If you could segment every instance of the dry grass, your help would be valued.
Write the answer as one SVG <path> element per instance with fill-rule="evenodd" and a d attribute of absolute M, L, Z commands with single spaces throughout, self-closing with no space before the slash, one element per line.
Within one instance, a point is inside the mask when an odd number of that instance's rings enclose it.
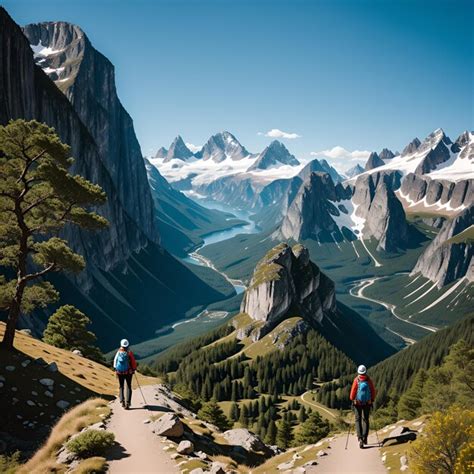
<path fill-rule="evenodd" d="M 107 462 L 105 458 L 96 456 L 97 457 L 93 457 L 83 460 L 77 467 L 77 468 L 72 471 L 72 474 L 86 474 L 101 473 L 106 472 L 107 468 Z"/>
<path fill-rule="evenodd" d="M 54 347 L 32 337 L 17 331 L 15 338 L 15 348 L 32 358 L 43 358 L 47 363 L 56 362 L 61 373 L 68 378 L 87 389 L 99 395 L 117 395 L 118 386 L 114 372 L 110 368 L 85 358 L 76 355 L 69 351 Z M 156 383 L 157 379 L 150 377 L 146 377 L 138 374 L 140 384 L 144 385 Z M 0 321 L 0 338 L 2 337 L 5 329 L 5 324 Z"/>
<path fill-rule="evenodd" d="M 59 421 L 55 426 L 46 442 L 22 468 L 18 470 L 18 474 L 26 474 L 32 472 L 36 473 L 61 472 L 65 469 L 65 465 L 60 465 L 55 462 L 56 453 L 59 449 L 68 439 L 72 435 L 79 432 L 85 427 L 103 420 L 110 413 L 110 409 L 106 400 L 100 399 L 90 399 L 68 411 Z"/>

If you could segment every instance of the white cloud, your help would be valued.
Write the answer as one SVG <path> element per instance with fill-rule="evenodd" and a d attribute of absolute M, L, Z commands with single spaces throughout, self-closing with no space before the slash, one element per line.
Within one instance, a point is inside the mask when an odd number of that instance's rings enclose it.
<path fill-rule="evenodd" d="M 265 133 L 259 132 L 258 131 L 258 135 L 263 135 L 267 137 L 276 138 L 294 139 L 299 138 L 302 136 L 300 134 L 294 133 L 285 132 L 281 130 L 277 129 L 272 129 Z"/>
<path fill-rule="evenodd" d="M 194 153 L 195 153 L 200 150 L 201 150 L 202 146 L 195 145 L 191 143 L 186 142 L 185 144 L 190 151 Z"/>
<path fill-rule="evenodd" d="M 310 152 L 311 156 L 322 158 L 326 158 L 331 165 L 335 167 L 338 171 L 343 172 L 357 164 L 364 165 L 370 155 L 370 151 L 362 150 L 358 150 L 350 151 L 341 146 L 335 146 L 333 148 L 316 152 Z"/>

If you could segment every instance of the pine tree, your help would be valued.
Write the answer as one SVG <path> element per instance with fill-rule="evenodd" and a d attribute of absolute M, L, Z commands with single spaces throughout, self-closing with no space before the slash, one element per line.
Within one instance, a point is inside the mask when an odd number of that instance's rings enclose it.
<path fill-rule="evenodd" d="M 235 422 L 236 421 L 239 419 L 240 413 L 239 407 L 237 403 L 233 402 L 230 409 L 230 419 Z"/>
<path fill-rule="evenodd" d="M 88 317 L 72 305 L 66 305 L 61 307 L 49 318 L 47 326 L 43 334 L 43 338 L 44 342 L 59 348 L 70 350 L 78 349 L 86 357 L 99 362 L 104 362 L 104 358 L 100 350 L 95 346 L 96 338 L 95 334 L 86 328 L 91 323 Z"/>
<path fill-rule="evenodd" d="M 53 129 L 36 121 L 15 120 L 0 128 L 0 266 L 11 269 L 10 275 L 15 277 L 0 276 L 0 307 L 7 312 L 7 320 L 3 343 L 5 347 L 12 349 L 18 319 L 22 313 L 27 314 L 39 307 L 43 308 L 58 299 L 58 294 L 53 285 L 41 278 L 51 273 L 66 271 L 76 273 L 81 271 L 85 265 L 83 257 L 73 252 L 66 241 L 57 236 L 66 223 L 90 230 L 101 229 L 107 225 L 107 221 L 96 213 L 88 211 L 89 206 L 97 206 L 104 203 L 106 198 L 101 188 L 80 176 L 70 174 L 68 170 L 72 163 L 70 147 L 62 143 Z"/>
<path fill-rule="evenodd" d="M 265 437 L 265 442 L 270 445 L 274 445 L 276 441 L 277 429 L 276 425 L 274 420 L 271 420 L 268 426 Z"/>
<path fill-rule="evenodd" d="M 226 430 L 230 428 L 231 424 L 215 400 L 211 400 L 203 405 L 198 412 L 198 416 L 201 420 L 206 421 L 217 426 L 220 430 Z"/>
<path fill-rule="evenodd" d="M 248 413 L 248 409 L 246 405 L 242 405 L 240 412 L 239 423 L 244 427 L 248 427 L 249 421 Z"/>
<path fill-rule="evenodd" d="M 307 416 L 306 411 L 304 406 L 302 405 L 299 411 L 298 417 L 298 421 L 301 423 L 303 423 L 307 418 Z"/>
<path fill-rule="evenodd" d="M 420 413 L 423 393 L 423 388 L 427 378 L 427 373 L 425 370 L 421 369 L 415 378 L 409 390 L 408 390 L 403 394 L 398 403 L 398 417 L 404 419 L 410 420 L 417 417 Z"/>
<path fill-rule="evenodd" d="M 313 444 L 317 442 L 328 434 L 330 430 L 329 424 L 327 420 L 323 420 L 317 411 L 309 415 L 306 421 L 302 424 L 300 429 L 296 437 L 296 442 L 298 445 L 309 444 Z"/>
<path fill-rule="evenodd" d="M 293 439 L 293 433 L 291 423 L 284 417 L 279 423 L 277 432 L 276 441 L 277 445 L 284 450 L 290 446 Z"/>

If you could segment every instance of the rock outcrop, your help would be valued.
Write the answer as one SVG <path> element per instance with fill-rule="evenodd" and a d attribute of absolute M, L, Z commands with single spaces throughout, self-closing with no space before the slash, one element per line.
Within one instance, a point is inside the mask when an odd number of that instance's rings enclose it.
<path fill-rule="evenodd" d="M 385 164 L 384 162 L 379 156 L 376 152 L 372 152 L 369 157 L 367 162 L 366 163 L 365 167 L 365 171 L 368 171 L 384 165 Z"/>
<path fill-rule="evenodd" d="M 438 289 L 460 278 L 465 277 L 470 282 L 474 281 L 474 267 L 473 263 L 474 247 L 472 236 L 472 231 L 474 224 L 474 205 L 467 208 L 451 220 L 446 221 L 438 234 L 435 238 L 428 246 L 419 258 L 411 274 L 414 275 L 419 273 L 432 281 L 437 283 Z"/>
<path fill-rule="evenodd" d="M 345 174 L 348 178 L 352 178 L 364 172 L 364 168 L 360 165 L 358 164 L 353 167 L 349 169 L 345 172 Z"/>
<path fill-rule="evenodd" d="M 289 239 L 298 240 L 310 238 L 323 242 L 341 241 L 345 237 L 340 228 L 333 218 L 340 215 L 341 211 L 337 204 L 340 201 L 351 198 L 351 188 L 344 188 L 339 182 L 336 186 L 327 173 L 312 173 L 308 181 L 304 182 L 291 204 L 276 235 Z"/>
<path fill-rule="evenodd" d="M 332 179 L 335 183 L 340 182 L 343 180 L 337 171 L 324 159 L 320 160 L 314 159 L 306 165 L 303 168 L 297 175 L 304 181 L 308 180 L 312 172 L 320 172 L 327 173 Z"/>
<path fill-rule="evenodd" d="M 405 247 L 408 239 L 408 230 L 405 213 L 402 205 L 393 191 L 400 185 L 401 174 L 397 172 L 381 173 L 364 174 L 358 177 L 354 187 L 353 203 L 357 206 L 356 213 L 357 217 L 365 219 L 363 234 L 364 238 L 373 237 L 379 241 L 377 249 L 392 252 Z"/>
<path fill-rule="evenodd" d="M 175 438 L 180 437 L 184 434 L 184 428 L 183 424 L 176 414 L 172 413 L 164 413 L 162 416 L 151 424 L 152 431 L 159 436 L 163 436 Z"/>
<path fill-rule="evenodd" d="M 250 452 L 259 452 L 266 451 L 267 447 L 263 441 L 256 435 L 252 433 L 247 429 L 243 428 L 226 430 L 223 434 L 224 437 L 230 445 L 239 446 Z"/>
<path fill-rule="evenodd" d="M 395 154 L 390 150 L 386 148 L 383 148 L 381 152 L 379 154 L 379 158 L 382 160 L 389 160 L 395 157 Z"/>
<path fill-rule="evenodd" d="M 309 258 L 308 250 L 299 244 L 292 248 L 285 244 L 280 244 L 273 249 L 258 263 L 241 305 L 240 311 L 249 315 L 251 319 L 259 323 L 257 331 L 252 336 L 254 340 L 260 339 L 281 321 L 290 315 L 303 317 L 304 319 L 313 323 L 321 323 L 324 317 L 336 311 L 336 306 L 334 284 Z"/>
<path fill-rule="evenodd" d="M 424 200 L 423 205 L 428 206 L 432 206 L 436 204 L 440 207 L 443 206 L 448 210 L 453 210 L 470 205 L 474 200 L 474 180 L 470 179 L 464 180 L 453 181 L 441 179 L 433 179 L 432 177 L 409 173 L 404 179 L 400 188 L 401 196 L 414 203 Z"/>
<path fill-rule="evenodd" d="M 403 150 L 401 154 L 403 156 L 410 155 L 414 153 L 416 153 L 415 152 L 421 144 L 421 142 L 416 136 Z"/>
<path fill-rule="evenodd" d="M 426 138 L 419 146 L 416 150 L 416 155 L 425 155 L 415 170 L 415 174 L 425 174 L 436 169 L 438 165 L 449 160 L 451 155 L 450 150 L 452 144 L 451 140 L 447 137 L 442 129 L 437 129 Z"/>
<path fill-rule="evenodd" d="M 298 160 L 288 150 L 282 143 L 277 140 L 274 140 L 258 155 L 254 163 L 249 167 L 247 171 L 264 170 L 285 165 L 296 166 L 300 164 Z"/>

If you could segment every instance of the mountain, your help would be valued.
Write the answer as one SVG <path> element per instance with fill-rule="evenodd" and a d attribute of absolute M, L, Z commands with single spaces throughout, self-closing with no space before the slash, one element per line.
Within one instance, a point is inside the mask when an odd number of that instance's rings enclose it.
<path fill-rule="evenodd" d="M 161 159 L 166 158 L 168 151 L 166 148 L 162 147 L 158 149 L 157 153 L 156 153 L 154 158 L 159 159 Z"/>
<path fill-rule="evenodd" d="M 307 164 L 298 174 L 298 175 L 303 181 L 307 180 L 310 176 L 312 172 L 322 172 L 327 173 L 331 177 L 334 182 L 341 182 L 343 179 L 335 169 L 329 165 L 329 163 L 324 159 L 322 160 L 314 159 Z"/>
<path fill-rule="evenodd" d="M 338 225 L 336 221 L 340 217 L 348 214 L 348 210 L 341 201 L 351 198 L 351 188 L 344 188 L 339 182 L 336 186 L 327 173 L 316 173 L 311 174 L 309 179 L 302 184 L 296 196 L 290 206 L 282 222 L 277 234 L 285 239 L 292 239 L 296 241 L 311 238 L 320 242 L 330 242 L 343 240 L 352 236 L 351 230 L 342 224 Z"/>
<path fill-rule="evenodd" d="M 255 162 L 249 167 L 247 171 L 264 170 L 284 165 L 295 166 L 300 164 L 298 160 L 289 152 L 285 145 L 277 140 L 274 140 L 257 156 Z"/>
<path fill-rule="evenodd" d="M 205 208 L 179 191 L 174 189 L 149 161 L 145 159 L 148 177 L 155 206 L 157 223 L 161 238 L 162 245 L 173 254 L 183 257 L 189 252 L 204 243 L 203 237 L 213 232 L 224 230 L 243 223 L 231 214 L 212 209 Z"/>
<path fill-rule="evenodd" d="M 439 233 L 428 246 L 419 258 L 411 274 L 414 275 L 420 274 L 432 281 L 437 283 L 438 288 L 445 286 L 460 278 L 465 278 L 469 282 L 474 282 L 474 266 L 472 261 L 474 254 L 474 204 L 471 204 L 469 207 L 450 220 L 445 221 Z"/>
<path fill-rule="evenodd" d="M 359 164 L 356 164 L 355 166 L 349 169 L 345 172 L 345 174 L 348 178 L 352 178 L 364 172 L 364 168 Z"/>
<path fill-rule="evenodd" d="M 386 148 L 383 148 L 381 152 L 379 154 L 379 158 L 384 161 L 387 160 L 389 160 L 395 157 L 395 154 L 390 150 Z"/>
<path fill-rule="evenodd" d="M 5 66 L 0 69 L 0 124 L 16 118 L 35 119 L 55 128 L 62 141 L 71 145 L 75 160 L 73 171 L 100 185 L 107 194 L 107 203 L 97 210 L 109 220 L 109 228 L 94 234 L 66 227 L 62 235 L 75 251 L 85 256 L 88 268 L 76 277 L 54 275 L 50 278 L 60 291 L 62 303 L 74 304 L 93 320 L 92 329 L 97 335 L 103 349 L 114 347 L 124 332 L 136 341 L 147 338 L 161 327 L 183 317 L 191 308 L 221 299 L 229 287 L 221 293 L 208 285 L 209 275 L 198 277 L 166 252 L 159 244 L 160 239 L 155 219 L 155 211 L 144 164 L 130 118 L 117 99 L 111 63 L 93 48 L 84 33 L 77 27 L 62 22 L 31 25 L 25 30 L 31 38 L 26 37 L 4 9 L 0 7 L 0 55 Z M 59 77 L 69 79 L 56 85 L 41 68 L 36 65 L 31 43 L 56 68 L 64 67 Z M 44 312 L 22 319 L 23 327 L 30 327 L 35 334 L 41 334 L 48 315 Z M 188 289 L 186 300 L 179 295 L 183 284 Z M 156 309 L 157 299 L 161 302 L 159 315 Z"/>
<path fill-rule="evenodd" d="M 415 152 L 421 144 L 420 140 L 416 137 L 403 149 L 403 150 L 401 154 L 403 156 L 410 155 L 414 153 L 416 153 Z"/>
<path fill-rule="evenodd" d="M 377 249 L 392 252 L 405 247 L 408 241 L 408 230 L 405 213 L 402 205 L 394 193 L 400 182 L 400 174 L 396 172 L 392 173 L 381 173 L 363 174 L 358 177 L 354 187 L 353 203 L 357 206 L 355 213 L 357 217 L 363 219 L 362 225 L 362 234 L 364 238 L 373 237 L 378 240 Z"/>
<path fill-rule="evenodd" d="M 219 163 L 227 159 L 234 160 L 240 160 L 249 156 L 250 154 L 231 133 L 225 131 L 212 136 L 206 143 L 200 151 L 196 153 L 195 157 L 205 160 L 211 160 L 217 163 Z"/>
<path fill-rule="evenodd" d="M 384 162 L 379 156 L 376 152 L 372 152 L 369 156 L 368 160 L 366 163 L 365 167 L 365 171 L 373 170 L 374 169 L 384 165 L 385 164 Z"/>
<path fill-rule="evenodd" d="M 194 156 L 192 152 L 188 149 L 183 140 L 181 136 L 177 136 L 174 140 L 170 146 L 166 154 L 165 162 L 170 161 L 176 159 L 184 161 Z M 165 150 L 163 147 L 159 150 Z"/>
<path fill-rule="evenodd" d="M 451 156 L 450 151 L 452 143 L 450 139 L 445 135 L 443 129 L 438 129 L 429 135 L 416 151 L 418 155 L 426 154 L 415 170 L 415 174 L 425 174 L 435 170 L 439 164 L 443 163 L 449 160 Z"/>

